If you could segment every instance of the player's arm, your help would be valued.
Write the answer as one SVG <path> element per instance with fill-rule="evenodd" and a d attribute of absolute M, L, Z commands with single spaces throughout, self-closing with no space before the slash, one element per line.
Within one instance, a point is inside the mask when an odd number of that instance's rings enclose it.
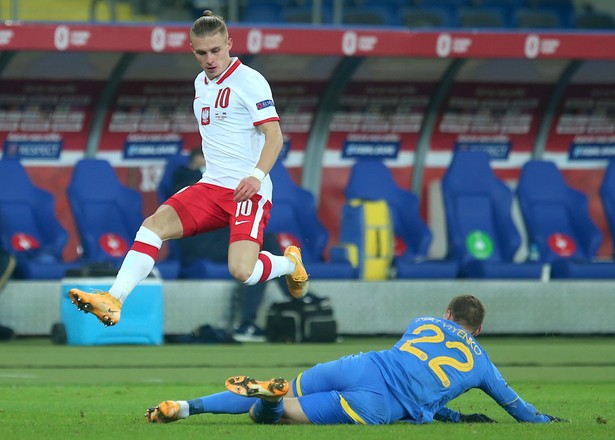
<path fill-rule="evenodd" d="M 483 379 L 483 383 L 480 387 L 514 418 L 519 422 L 534 423 L 567 422 L 567 420 L 541 413 L 532 405 L 524 401 L 505 381 L 495 366 L 492 366 L 492 369 L 487 376 Z"/>
<path fill-rule="evenodd" d="M 521 397 L 517 396 L 516 400 L 502 406 L 507 412 L 519 422 L 536 423 L 561 422 L 568 422 L 568 420 L 542 413 L 539 411 L 532 405 L 524 401 Z"/>
<path fill-rule="evenodd" d="M 283 137 L 279 121 L 273 120 L 258 125 L 257 127 L 265 136 L 265 142 L 259 160 L 256 165 L 257 168 L 265 173 L 265 176 L 271 170 L 278 158 L 283 146 Z"/>
<path fill-rule="evenodd" d="M 272 120 L 256 126 L 265 136 L 265 142 L 261 154 L 254 170 L 245 178 L 241 180 L 234 193 L 234 201 L 241 202 L 249 199 L 257 193 L 260 189 L 262 181 L 274 165 L 278 157 L 283 145 L 283 137 L 278 120 Z"/>
<path fill-rule="evenodd" d="M 445 407 L 439 410 L 434 416 L 434 419 L 446 423 L 494 423 L 496 421 L 483 414 L 478 413 L 472 414 L 463 414 Z"/>

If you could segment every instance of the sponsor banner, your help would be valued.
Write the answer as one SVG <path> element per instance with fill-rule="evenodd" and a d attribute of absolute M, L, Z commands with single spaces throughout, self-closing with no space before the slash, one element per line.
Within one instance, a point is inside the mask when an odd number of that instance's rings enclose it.
<path fill-rule="evenodd" d="M 124 146 L 124 159 L 163 158 L 181 153 L 183 142 L 180 136 L 172 134 L 164 135 L 129 135 Z"/>
<path fill-rule="evenodd" d="M 29 159 L 42 159 L 57 160 L 60 156 L 63 146 L 63 142 L 62 137 L 58 134 L 51 133 L 49 134 L 37 134 L 33 135 L 25 134 L 21 134 L 9 135 L 5 140 L 3 146 L 3 158 Z"/>
<path fill-rule="evenodd" d="M 487 153 L 491 159 L 500 160 L 507 160 L 512 146 L 511 142 L 506 140 L 498 140 L 497 137 L 492 140 L 472 141 L 458 141 L 455 145 L 455 150 L 464 151 L 481 151 Z"/>
<path fill-rule="evenodd" d="M 374 158 L 391 159 L 397 158 L 400 148 L 400 141 L 359 141 L 347 140 L 344 144 L 342 150 L 342 158 L 366 158 L 370 157 Z"/>
<path fill-rule="evenodd" d="M 566 32 L 554 32 L 542 33 L 534 32 L 475 30 L 463 30 L 448 32 L 400 29 L 388 29 L 354 28 L 310 29 L 305 27 L 237 26 L 230 25 L 228 30 L 234 41 L 233 50 L 235 54 L 272 54 L 362 56 L 401 56 L 455 58 L 470 58 L 581 59 L 614 60 L 615 56 L 610 40 L 615 38 L 612 32 L 596 30 L 590 33 Z M 170 25 L 144 24 L 134 25 L 67 23 L 26 23 L 6 21 L 0 24 L 0 50 L 93 51 L 163 53 L 180 52 L 189 53 L 189 25 Z"/>
<path fill-rule="evenodd" d="M 611 143 L 601 143 L 597 142 L 591 143 L 572 143 L 570 149 L 568 159 L 571 160 L 602 160 L 600 159 L 609 160 L 615 158 L 615 137 Z"/>

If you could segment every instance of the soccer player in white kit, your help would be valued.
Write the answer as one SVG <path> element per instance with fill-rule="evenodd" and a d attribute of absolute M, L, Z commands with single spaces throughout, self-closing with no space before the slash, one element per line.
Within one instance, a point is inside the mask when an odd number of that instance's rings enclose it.
<path fill-rule="evenodd" d="M 202 147 L 207 166 L 200 181 L 179 191 L 158 208 L 154 214 L 145 219 L 137 233 L 133 244 L 122 263 L 115 280 L 108 292 L 87 293 L 78 289 L 70 289 L 69 296 L 78 309 L 94 314 L 106 326 L 117 324 L 120 319 L 122 304 L 137 284 L 147 277 L 153 268 L 163 241 L 189 236 L 229 225 L 231 230 L 228 261 L 229 273 L 239 281 L 251 285 L 285 275 L 292 297 L 302 298 L 308 290 L 309 280 L 298 248 L 290 245 L 281 257 L 261 250 L 264 229 L 269 218 L 273 185 L 268 174 L 277 159 L 283 144 L 283 137 L 269 84 L 260 73 L 242 64 L 240 60 L 230 56 L 232 42 L 223 19 L 208 10 L 192 24 L 190 42 L 193 54 L 203 70 L 195 79 L 195 96 L 193 106 L 202 139 Z"/>

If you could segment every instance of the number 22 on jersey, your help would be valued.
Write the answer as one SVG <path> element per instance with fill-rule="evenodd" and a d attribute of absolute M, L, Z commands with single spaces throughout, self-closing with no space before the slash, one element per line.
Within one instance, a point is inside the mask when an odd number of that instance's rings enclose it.
<path fill-rule="evenodd" d="M 451 385 L 450 380 L 442 367 L 447 366 L 451 367 L 461 372 L 468 372 L 474 367 L 474 360 L 471 350 L 461 342 L 451 341 L 444 342 L 445 337 L 441 329 L 435 325 L 431 324 L 427 324 L 418 327 L 412 332 L 419 337 L 407 340 L 400 348 L 401 351 L 405 351 L 417 357 L 422 361 L 428 362 L 429 368 L 434 372 L 441 382 L 444 387 L 448 388 Z M 428 353 L 415 346 L 422 343 L 433 344 L 441 344 L 443 341 L 448 349 L 457 350 L 465 357 L 465 362 L 461 362 L 449 356 L 440 356 L 429 358 Z M 434 332 L 432 334 L 421 335 L 421 334 Z"/>

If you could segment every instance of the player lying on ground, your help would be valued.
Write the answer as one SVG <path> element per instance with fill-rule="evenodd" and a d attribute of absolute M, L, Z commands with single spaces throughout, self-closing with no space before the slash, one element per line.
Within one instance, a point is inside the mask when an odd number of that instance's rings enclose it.
<path fill-rule="evenodd" d="M 149 422 L 168 423 L 200 413 L 249 414 L 256 423 L 321 424 L 386 424 L 403 421 L 419 424 L 437 420 L 445 422 L 494 422 L 484 414 L 465 415 L 445 407 L 448 402 L 475 387 L 485 392 L 518 421 L 536 423 L 559 422 L 565 420 L 542 413 L 525 401 L 508 385 L 475 338 L 480 333 L 485 314 L 485 308 L 479 299 L 468 294 L 451 299 L 443 318 L 427 316 L 413 319 L 402 337 L 391 349 L 346 356 L 338 360 L 316 365 L 302 373 L 289 383 L 281 378 L 268 381 L 257 381 L 245 376 L 230 377 L 226 382 L 227 391 L 187 401 L 165 401 L 147 411 L 146 416 Z"/>

